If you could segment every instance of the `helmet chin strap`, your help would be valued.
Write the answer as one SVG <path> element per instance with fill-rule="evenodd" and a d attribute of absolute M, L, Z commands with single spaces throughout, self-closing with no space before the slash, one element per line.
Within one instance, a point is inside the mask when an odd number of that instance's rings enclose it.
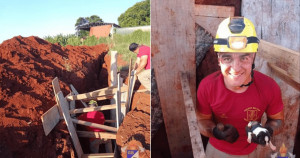
<path fill-rule="evenodd" d="M 249 84 L 243 84 L 239 87 L 245 87 L 250 86 L 253 82 L 253 77 L 254 71 L 253 70 L 255 66 L 254 62 L 252 65 L 251 76 L 251 81 L 247 83 Z"/>
<path fill-rule="evenodd" d="M 253 79 L 254 71 L 253 71 L 255 67 L 254 60 L 255 62 L 256 53 L 253 60 L 253 62 L 251 72 L 251 81 L 247 84 L 243 84 L 239 87 L 243 88 L 241 87 L 246 87 L 250 86 L 253 82 Z"/>

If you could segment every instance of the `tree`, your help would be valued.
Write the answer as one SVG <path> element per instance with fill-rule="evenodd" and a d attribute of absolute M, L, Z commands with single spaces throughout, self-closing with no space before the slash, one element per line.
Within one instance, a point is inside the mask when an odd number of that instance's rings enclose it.
<path fill-rule="evenodd" d="M 91 15 L 93 16 L 82 18 L 84 17 L 79 17 L 76 22 L 75 25 L 77 27 L 83 24 L 85 24 L 97 22 L 103 23 L 103 21 L 100 17 L 96 15 Z M 76 27 L 77 31 L 77 35 L 80 37 L 84 37 L 89 35 L 89 31 L 84 30 L 80 30 L 77 28 Z"/>
<path fill-rule="evenodd" d="M 141 26 L 150 25 L 150 0 L 144 0 L 146 1 L 139 2 L 137 3 L 133 6 L 128 9 L 118 17 L 118 22 L 121 27 L 126 27 Z"/>
<path fill-rule="evenodd" d="M 91 23 L 98 22 L 103 23 L 103 21 L 100 17 L 96 15 L 91 15 L 93 16 L 82 18 L 84 17 L 79 17 L 76 22 L 75 25 L 76 26 L 77 26 L 87 23 Z"/>

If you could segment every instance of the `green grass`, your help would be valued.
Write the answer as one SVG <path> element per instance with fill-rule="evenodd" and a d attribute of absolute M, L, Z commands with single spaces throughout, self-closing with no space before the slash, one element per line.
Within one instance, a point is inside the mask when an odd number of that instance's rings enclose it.
<path fill-rule="evenodd" d="M 120 54 L 122 55 L 123 60 L 127 61 L 129 63 L 131 57 L 133 62 L 134 62 L 136 58 L 136 54 L 130 52 L 128 48 L 130 44 L 134 42 L 136 43 L 145 45 L 150 46 L 150 31 L 145 32 L 141 30 L 137 30 L 130 34 L 123 35 L 117 34 L 113 34 L 113 36 L 112 37 L 102 38 L 97 39 L 95 36 L 89 36 L 82 42 L 81 43 L 80 38 L 75 35 L 64 35 L 60 34 L 56 36 L 48 36 L 44 37 L 44 39 L 52 43 L 61 43 L 59 44 L 63 46 L 70 45 L 77 46 L 84 45 L 91 46 L 103 43 L 108 45 L 110 47 L 110 51 L 116 51 Z"/>

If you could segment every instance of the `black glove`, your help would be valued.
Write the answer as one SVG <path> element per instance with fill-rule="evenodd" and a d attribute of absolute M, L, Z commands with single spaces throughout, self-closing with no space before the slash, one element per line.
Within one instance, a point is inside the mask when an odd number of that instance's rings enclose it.
<path fill-rule="evenodd" d="M 247 127 L 246 125 L 246 130 L 248 137 L 248 141 L 249 143 L 253 142 L 262 145 L 266 145 L 268 141 L 268 144 L 270 140 L 272 135 L 273 135 L 273 130 L 272 128 L 267 126 L 268 127 L 261 127 L 263 126 L 259 123 L 255 121 L 251 122 L 250 121 Z"/>
<path fill-rule="evenodd" d="M 219 123 L 215 128 L 214 126 L 213 133 L 214 137 L 220 140 L 223 140 L 229 142 L 229 143 L 233 143 L 238 139 L 239 135 L 238 131 L 237 130 L 234 126 L 227 124 L 224 126 L 223 124 Z"/>

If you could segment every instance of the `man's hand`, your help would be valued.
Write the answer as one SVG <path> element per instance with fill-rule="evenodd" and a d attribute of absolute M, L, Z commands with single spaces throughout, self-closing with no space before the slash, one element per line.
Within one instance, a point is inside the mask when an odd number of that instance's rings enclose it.
<path fill-rule="evenodd" d="M 215 127 L 213 129 L 213 134 L 215 138 L 226 141 L 230 143 L 233 143 L 238 139 L 239 135 L 237 130 L 234 126 L 227 124 L 225 126 L 221 123 L 220 123 Z"/>

